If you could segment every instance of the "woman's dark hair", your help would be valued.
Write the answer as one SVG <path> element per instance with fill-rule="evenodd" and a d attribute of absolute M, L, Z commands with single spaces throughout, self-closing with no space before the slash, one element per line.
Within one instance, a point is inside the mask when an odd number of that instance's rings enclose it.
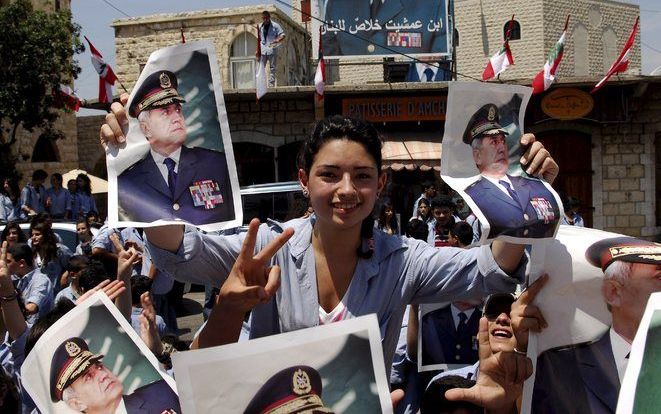
<path fill-rule="evenodd" d="M 78 273 L 78 284 L 82 294 L 92 289 L 105 280 L 109 278 L 104 266 L 99 260 L 90 260 L 87 266 Z"/>
<path fill-rule="evenodd" d="M 22 230 L 17 221 L 11 221 L 7 223 L 0 236 L 1 241 L 5 241 L 11 229 L 16 229 L 18 233 L 18 238 L 17 243 L 27 243 L 27 238 L 25 234 Z"/>
<path fill-rule="evenodd" d="M 31 328 L 26 339 L 25 346 L 25 356 L 27 357 L 40 337 L 56 322 L 63 316 L 75 307 L 75 304 L 67 298 L 61 298 L 57 302 L 52 310 L 38 319 L 36 323 Z"/>
<path fill-rule="evenodd" d="M 79 217 L 76 222 L 76 231 L 77 229 L 78 224 L 85 224 L 87 227 L 89 235 L 92 236 L 91 227 L 86 217 Z M 79 243 L 80 241 L 77 231 L 76 232 L 76 242 Z"/>
<path fill-rule="evenodd" d="M 304 143 L 298 156 L 298 167 L 309 174 L 316 155 L 324 144 L 329 141 L 339 139 L 346 139 L 361 144 L 374 160 L 378 173 L 381 174 L 382 160 L 381 148 L 382 142 L 378 132 L 371 124 L 361 120 L 338 115 L 334 115 L 317 122 L 310 137 Z M 370 258 L 374 251 L 370 248 L 366 248 L 362 245 L 371 245 L 366 241 L 373 237 L 374 218 L 370 215 L 362 221 L 361 230 L 361 237 L 364 241 L 358 249 L 358 257 L 363 258 Z"/>
<path fill-rule="evenodd" d="M 390 201 L 386 201 L 382 204 L 381 208 L 377 223 L 378 228 L 382 229 L 386 227 L 386 225 L 390 226 L 394 234 L 398 234 L 399 232 L 398 224 L 396 215 L 394 213 L 394 207 Z M 393 213 L 389 220 L 387 224 L 386 209 L 390 209 Z"/>
<path fill-rule="evenodd" d="M 4 178 L 2 181 L 2 185 L 0 188 L 0 193 L 1 193 L 9 197 L 13 201 L 19 198 L 20 194 L 20 190 L 16 179 L 8 178 Z M 10 192 L 7 192 L 4 187 L 5 187 L 5 183 L 8 183 Z"/>
<path fill-rule="evenodd" d="M 77 179 L 82 179 L 84 183 L 83 187 L 78 186 L 77 191 L 84 193 L 88 195 L 91 195 L 92 188 L 91 187 L 91 181 L 89 177 L 85 174 L 81 173 L 82 174 L 78 174 Z"/>
<path fill-rule="evenodd" d="M 409 221 L 407 225 L 406 232 L 406 236 L 409 237 L 420 240 L 427 241 L 428 235 L 428 225 L 423 221 L 419 219 L 414 218 Z"/>
<path fill-rule="evenodd" d="M 427 198 L 421 198 L 418 202 L 418 206 L 419 208 L 420 204 L 426 204 L 428 208 L 427 213 L 428 214 L 424 217 L 423 218 L 425 221 L 428 220 L 431 214 L 431 204 Z M 416 213 L 419 214 L 419 211 Z"/>
<path fill-rule="evenodd" d="M 36 230 L 42 233 L 42 240 L 37 247 L 33 245 L 33 250 L 34 254 L 39 254 L 44 264 L 49 262 L 57 258 L 57 253 L 58 249 L 56 236 L 51 227 L 46 221 L 40 220 L 33 220 L 30 227 L 30 232 Z"/>

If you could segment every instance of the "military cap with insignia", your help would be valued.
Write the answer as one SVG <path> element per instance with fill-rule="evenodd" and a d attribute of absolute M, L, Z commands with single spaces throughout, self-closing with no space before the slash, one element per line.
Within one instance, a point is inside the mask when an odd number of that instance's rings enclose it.
<path fill-rule="evenodd" d="M 53 402 L 57 402 L 61 400 L 63 391 L 75 381 L 79 377 L 84 374 L 87 369 L 96 362 L 102 359 L 104 355 L 91 353 L 87 344 L 82 338 L 76 337 L 72 337 L 62 342 L 55 351 L 51 362 L 50 383 L 51 398 Z"/>
<path fill-rule="evenodd" d="M 129 108 L 129 116 L 136 117 L 143 111 L 167 106 L 175 102 L 185 102 L 184 98 L 177 92 L 178 82 L 176 76 L 173 72 L 162 70 L 151 74 L 144 80 L 136 92 Z"/>
<path fill-rule="evenodd" d="M 321 399 L 322 387 L 321 378 L 318 372 L 312 367 L 301 365 L 284 369 L 275 374 L 262 386 L 252 399 L 243 414 L 270 414 L 301 413 L 333 413 L 330 409 L 325 407 Z"/>
<path fill-rule="evenodd" d="M 507 131 L 503 129 L 500 123 L 498 108 L 495 104 L 486 104 L 473 114 L 468 123 L 463 136 L 463 143 L 470 145 L 474 139 L 480 138 L 485 135 L 494 135 L 498 134 L 509 135 Z"/>
<path fill-rule="evenodd" d="M 593 265 L 601 268 L 603 272 L 611 263 L 617 260 L 632 263 L 661 264 L 661 244 L 656 243 L 631 237 L 615 237 L 601 240 L 591 245 L 586 251 L 586 259 Z"/>

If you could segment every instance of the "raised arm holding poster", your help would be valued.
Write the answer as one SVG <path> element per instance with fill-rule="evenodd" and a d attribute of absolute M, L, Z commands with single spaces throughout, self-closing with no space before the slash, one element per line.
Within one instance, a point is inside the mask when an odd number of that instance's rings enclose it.
<path fill-rule="evenodd" d="M 128 322 L 119 312 L 104 293 L 96 293 L 64 316 L 49 328 L 36 343 L 22 366 L 22 379 L 25 389 L 32 398 L 40 412 L 62 414 L 81 412 L 92 413 L 102 412 L 151 413 L 181 413 L 174 380 L 161 371 L 157 359 L 141 340 Z"/>
<path fill-rule="evenodd" d="M 499 237 L 514 243 L 530 243 L 533 239 L 553 238 L 561 216 L 559 197 L 548 183 L 527 174 L 522 167 L 521 160 L 526 148 L 521 145 L 525 109 L 531 94 L 531 88 L 508 85 L 492 85 L 452 82 L 449 87 L 448 106 L 443 143 L 441 173 L 442 179 L 463 197 L 479 220 L 482 231 L 480 243 Z"/>
<path fill-rule="evenodd" d="M 211 41 L 198 41 L 165 48 L 152 53 L 135 86 L 127 104 L 129 123 L 126 141 L 120 148 L 109 145 L 107 152 L 109 184 L 109 220 L 111 226 L 145 226 L 187 222 L 209 231 L 240 225 L 242 220 L 242 210 L 237 176 L 215 52 Z"/>
<path fill-rule="evenodd" d="M 376 315 L 369 315 L 340 322 L 207 349 L 178 353 L 173 356 L 174 367 L 184 411 L 191 414 L 216 413 L 221 406 L 224 412 L 243 412 L 248 414 L 268 412 L 281 413 L 307 412 L 324 413 L 392 413 L 392 408 L 383 360 L 381 341 Z"/>

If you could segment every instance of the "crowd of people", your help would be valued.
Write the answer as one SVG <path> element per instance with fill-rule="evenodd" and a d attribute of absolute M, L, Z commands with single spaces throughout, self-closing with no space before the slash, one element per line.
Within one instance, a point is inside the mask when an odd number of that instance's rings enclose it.
<path fill-rule="evenodd" d="M 399 224 L 392 204 L 386 200 L 374 211 L 387 179 L 381 168 L 381 140 L 375 127 L 356 119 L 334 116 L 318 122 L 299 155 L 299 180 L 313 212 L 284 223 L 251 221 L 246 233 L 220 234 L 204 233 L 189 225 L 115 229 L 103 224 L 95 235 L 91 230 L 97 223 L 88 180 L 79 175 L 75 188 L 63 189 L 61 175 L 52 174 L 49 192 L 42 188 L 46 175 L 38 170 L 17 198 L 16 186 L 5 180 L 3 195 L 13 206 L 4 220 L 30 219 L 29 239 L 14 220 L 7 223 L 3 229 L 0 263 L 0 328 L 5 340 L 0 346 L 1 412 L 32 412 L 37 409 L 21 383 L 20 366 L 38 339 L 54 322 L 99 289 L 105 291 L 164 366 L 171 369 L 169 353 L 185 349 L 177 339 L 176 313 L 169 295 L 175 281 L 196 283 L 216 289 L 211 311 L 189 348 L 197 349 L 251 339 L 376 313 L 379 321 L 386 371 L 390 378 L 393 404 L 398 412 L 502 412 L 515 412 L 520 406 L 523 381 L 532 374 L 532 363 L 525 355 L 528 333 L 546 327 L 544 316 L 531 302 L 549 277 L 544 276 L 517 297 L 512 294 L 524 281 L 528 258 L 524 246 L 497 240 L 479 247 L 474 244 L 480 237 L 479 222 L 461 200 L 437 192 L 435 183 L 423 183 L 423 192 L 413 205 L 413 218 L 406 224 Z M 526 158 L 536 167 L 531 173 L 552 183 L 559 171 L 553 159 L 531 135 L 522 136 L 527 145 Z M 78 243 L 74 253 L 60 243 L 51 226 L 54 218 L 76 220 Z M 103 145 L 118 144 L 117 126 L 126 124 L 124 107 L 116 102 L 101 135 Z M 431 374 L 417 372 L 417 349 L 423 352 L 424 364 L 463 363 L 468 368 Z M 76 411 L 95 412 L 92 401 L 82 402 L 65 390 L 58 396 Z M 440 303 L 450 304 L 419 317 L 419 304 Z M 574 210 L 565 219 L 578 226 L 581 221 Z M 78 376 L 71 375 L 69 387 L 75 388 Z M 170 405 L 155 409 L 157 413 L 174 408 Z"/>
<path fill-rule="evenodd" d="M 37 169 L 33 173 L 30 181 L 19 191 L 18 181 L 11 178 L 1 178 L 2 186 L 0 190 L 0 224 L 11 222 L 28 222 L 38 214 L 47 213 L 52 220 L 69 221 L 76 221 L 80 218 L 86 218 L 90 216 L 98 218 L 99 212 L 92 194 L 91 181 L 87 174 L 82 173 L 67 182 L 67 188 L 63 188 L 63 176 L 59 173 L 53 173 L 50 177 L 50 187 L 46 189 L 45 184 L 49 174 L 41 169 Z"/>

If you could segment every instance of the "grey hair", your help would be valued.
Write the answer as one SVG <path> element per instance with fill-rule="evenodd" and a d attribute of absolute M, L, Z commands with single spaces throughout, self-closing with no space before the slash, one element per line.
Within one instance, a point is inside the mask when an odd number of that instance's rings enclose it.
<path fill-rule="evenodd" d="M 69 400 L 76 397 L 77 396 L 75 392 L 73 391 L 71 387 L 68 387 L 63 390 L 62 397 L 62 401 L 64 401 L 69 407 L 74 408 L 69 404 Z M 82 408 L 77 411 L 83 412 L 88 408 L 84 405 Z"/>
<path fill-rule="evenodd" d="M 137 118 L 139 122 L 145 122 L 148 120 L 146 119 L 149 115 L 149 110 L 144 110 L 146 111 L 142 111 L 139 113 Z"/>
<path fill-rule="evenodd" d="M 472 140 L 470 145 L 473 150 L 477 150 L 481 149 L 482 145 L 482 137 L 478 138 L 476 138 Z"/>
<path fill-rule="evenodd" d="M 607 267 L 604 271 L 604 279 L 607 280 L 612 279 L 616 280 L 620 282 L 623 282 L 630 277 L 632 267 L 632 263 L 616 260 Z"/>

